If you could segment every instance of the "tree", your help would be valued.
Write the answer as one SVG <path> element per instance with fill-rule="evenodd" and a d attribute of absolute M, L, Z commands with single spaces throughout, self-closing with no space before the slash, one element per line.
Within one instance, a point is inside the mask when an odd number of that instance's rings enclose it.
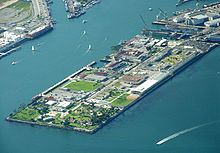
<path fill-rule="evenodd" d="M 65 126 L 68 126 L 70 123 L 69 119 L 66 119 L 64 123 Z"/>

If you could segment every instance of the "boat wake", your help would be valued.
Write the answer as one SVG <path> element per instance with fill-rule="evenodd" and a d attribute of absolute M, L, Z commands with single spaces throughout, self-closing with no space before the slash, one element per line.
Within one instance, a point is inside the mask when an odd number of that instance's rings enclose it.
<path fill-rule="evenodd" d="M 157 144 L 159 145 L 165 143 L 165 142 L 175 138 L 180 135 L 190 132 L 199 128 L 212 124 L 216 122 L 220 122 L 218 121 L 215 121 L 211 122 L 199 125 L 188 129 L 186 129 L 182 131 L 180 131 L 174 134 L 163 139 L 156 143 Z"/>

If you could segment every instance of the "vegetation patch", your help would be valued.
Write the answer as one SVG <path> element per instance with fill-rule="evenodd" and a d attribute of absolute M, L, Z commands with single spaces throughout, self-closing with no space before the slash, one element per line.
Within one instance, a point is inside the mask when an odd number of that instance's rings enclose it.
<path fill-rule="evenodd" d="M 91 82 L 83 81 L 79 81 L 77 82 L 73 82 L 69 84 L 66 86 L 65 87 L 71 90 L 82 91 L 88 92 L 96 89 L 102 85 L 101 83 Z"/>
<path fill-rule="evenodd" d="M 6 2 L 10 0 L 0 0 L 0 6 L 1 6 Z"/>
<path fill-rule="evenodd" d="M 19 1 L 7 7 L 10 8 L 11 8 L 22 11 L 30 11 L 30 4 L 32 3 L 29 2 Z"/>
<path fill-rule="evenodd" d="M 125 106 L 129 104 L 129 103 L 133 101 L 133 99 L 127 99 L 127 96 L 129 96 L 129 94 L 125 94 L 123 95 L 117 99 L 113 102 L 112 101 L 112 105 L 119 106 L 123 106 L 124 105 Z"/>
<path fill-rule="evenodd" d="M 38 115 L 40 115 L 40 113 L 36 110 L 31 109 L 27 108 L 24 109 L 12 116 L 11 117 L 11 118 L 25 121 L 36 121 Z"/>

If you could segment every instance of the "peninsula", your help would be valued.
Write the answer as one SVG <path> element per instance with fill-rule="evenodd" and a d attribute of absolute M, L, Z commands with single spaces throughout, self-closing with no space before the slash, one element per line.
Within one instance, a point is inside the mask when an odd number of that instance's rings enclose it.
<path fill-rule="evenodd" d="M 94 68 L 95 61 L 82 68 L 43 92 L 33 97 L 31 103 L 27 105 L 23 104 L 9 115 L 5 120 L 49 127 L 53 127 L 90 133 L 94 133 L 137 102 L 145 96 L 163 84 L 186 67 L 197 60 L 217 46 L 220 41 L 219 23 L 220 23 L 220 3 L 214 3 L 203 7 L 203 9 L 188 10 L 184 10 L 180 12 L 175 12 L 179 15 L 169 18 L 164 14 L 163 18 L 153 23 L 165 25 L 165 28 L 157 30 L 143 28 L 142 35 L 137 35 L 129 41 L 122 41 L 117 45 L 111 48 L 116 51 L 100 60 L 106 63 L 102 68 Z"/>

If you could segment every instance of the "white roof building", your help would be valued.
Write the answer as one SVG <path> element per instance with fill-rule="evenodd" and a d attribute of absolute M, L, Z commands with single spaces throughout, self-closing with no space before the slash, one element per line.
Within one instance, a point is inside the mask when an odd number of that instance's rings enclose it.
<path fill-rule="evenodd" d="M 50 105 L 52 105 L 56 103 L 56 101 L 50 100 L 45 104 L 52 106 Z"/>
<path fill-rule="evenodd" d="M 158 82 L 158 80 L 149 79 L 143 83 L 132 90 L 133 93 L 142 93 L 149 88 Z"/>
<path fill-rule="evenodd" d="M 65 108 L 70 105 L 70 102 L 64 101 L 62 102 L 61 102 L 56 106 Z"/>

